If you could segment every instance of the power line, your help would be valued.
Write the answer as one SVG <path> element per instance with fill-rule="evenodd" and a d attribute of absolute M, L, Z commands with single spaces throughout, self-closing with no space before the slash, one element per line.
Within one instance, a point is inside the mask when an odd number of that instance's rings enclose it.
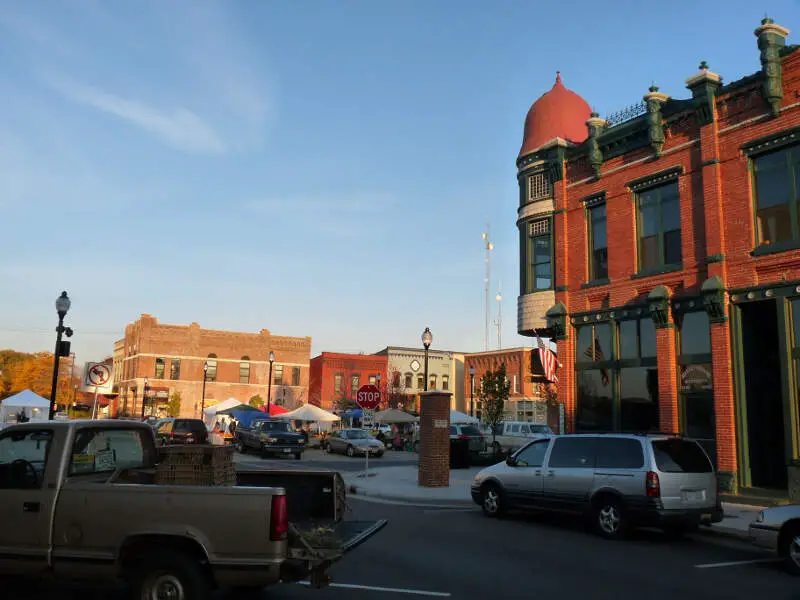
<path fill-rule="evenodd" d="M 33 328 L 16 328 L 0 327 L 0 332 L 21 333 L 54 334 L 54 329 Z M 76 334 L 84 335 L 107 336 L 121 336 L 121 332 L 97 331 L 91 331 L 77 330 Z"/>

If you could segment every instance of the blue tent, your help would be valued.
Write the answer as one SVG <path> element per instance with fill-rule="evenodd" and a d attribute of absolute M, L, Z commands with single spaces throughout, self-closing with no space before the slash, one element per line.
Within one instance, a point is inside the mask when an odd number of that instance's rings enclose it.
<path fill-rule="evenodd" d="M 228 412 L 228 414 L 239 422 L 239 425 L 246 427 L 250 427 L 254 421 L 263 420 L 269 420 L 270 418 L 265 412 L 258 410 L 237 410 L 233 409 Z"/>
<path fill-rule="evenodd" d="M 344 412 L 342 416 L 353 419 L 358 419 L 362 418 L 363 414 L 362 409 L 351 409 Z"/>

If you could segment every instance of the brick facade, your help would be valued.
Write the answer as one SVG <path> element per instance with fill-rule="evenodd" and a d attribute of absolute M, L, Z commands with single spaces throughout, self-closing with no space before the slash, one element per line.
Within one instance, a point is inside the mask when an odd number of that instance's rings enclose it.
<path fill-rule="evenodd" d="M 464 386 L 466 397 L 466 413 L 478 416 L 481 378 L 487 371 L 495 371 L 504 363 L 511 387 L 505 413 L 508 420 L 521 420 L 530 421 L 533 409 L 520 404 L 526 402 L 540 402 L 547 399 L 542 386 L 545 382 L 537 357 L 537 353 L 533 348 L 524 347 L 510 349 L 464 354 Z M 474 368 L 474 408 L 470 396 L 471 384 L 470 368 Z"/>
<path fill-rule="evenodd" d="M 388 398 L 387 387 L 387 356 L 323 352 L 311 360 L 309 394 L 310 402 L 326 410 L 341 409 L 348 405 L 354 405 L 357 390 L 360 386 L 371 383 L 377 384 L 380 377 L 380 387 L 383 397 L 382 408 L 384 408 Z M 341 389 L 336 389 L 337 375 L 341 381 Z"/>
<path fill-rule="evenodd" d="M 759 243 L 752 165 L 757 152 L 800 145 L 800 48 L 783 45 L 787 31 L 766 19 L 755 33 L 770 68 L 723 86 L 719 77 L 704 64 L 687 81 L 692 99 L 675 100 L 653 88 L 645 96 L 646 110 L 622 123 L 609 123 L 595 118 L 588 122 L 589 138 L 583 143 L 536 149 L 532 154 L 518 157 L 520 187 L 543 160 L 553 174 L 552 218 L 555 304 L 566 308 L 566 320 L 554 316 L 538 331 L 555 336 L 563 368 L 559 371 L 560 397 L 565 402 L 569 427 L 577 428 L 580 367 L 588 369 L 585 357 L 606 362 L 612 377 L 605 390 L 590 392 L 600 398 L 605 392 L 614 396 L 613 402 L 621 403 L 619 372 L 626 367 L 620 359 L 623 319 L 657 318 L 659 286 L 664 286 L 666 302 L 665 322 L 655 327 L 656 356 L 639 356 L 633 367 L 657 371 L 657 426 L 664 431 L 686 433 L 686 407 L 680 397 L 687 385 L 688 364 L 701 358 L 687 355 L 681 359 L 681 326 L 689 312 L 708 312 L 717 465 L 731 491 L 750 480 L 739 472 L 744 464 L 741 450 L 748 442 L 737 434 L 737 422 L 747 417 L 737 408 L 737 381 L 744 390 L 746 376 L 737 361 L 741 351 L 732 341 L 739 301 L 778 298 L 781 324 L 788 321 L 792 298 L 800 298 L 800 243 L 771 247 Z M 642 226 L 638 195 L 665 182 L 678 184 L 680 264 L 659 269 L 642 269 Z M 589 212 L 592 203 L 606 204 L 607 278 L 591 281 Z M 782 337 L 781 353 L 786 419 L 798 419 L 794 366 Z M 591 347 L 577 347 L 581 329 L 593 324 L 609 324 L 611 348 L 592 354 Z M 715 314 L 710 291 L 721 280 L 720 302 L 724 314 Z M 787 459 L 797 458 L 797 439 L 787 440 Z M 591 121 L 603 123 L 599 133 L 593 138 Z M 620 429 L 620 416 L 616 414 L 612 427 Z M 747 423 L 738 423 L 739 432 L 747 430 Z M 536 295 L 523 288 L 522 297 Z"/>
<path fill-rule="evenodd" d="M 208 377 L 205 392 L 205 407 L 233 397 L 245 404 L 254 396 L 259 395 L 266 402 L 270 393 L 273 402 L 291 409 L 308 401 L 309 369 L 311 337 L 275 336 L 264 328 L 257 334 L 203 329 L 196 323 L 187 326 L 161 324 L 154 316 L 146 315 L 125 327 L 125 337 L 114 344 L 115 390 L 119 395 L 119 408 L 125 414 L 140 415 L 144 377 L 148 378 L 149 393 L 146 408 L 148 415 L 152 405 L 154 415 L 166 407 L 168 395 L 176 391 L 181 394 L 181 417 L 199 416 L 202 402 L 203 366 L 210 361 L 217 361 L 216 378 Z M 268 383 L 269 362 L 268 357 L 270 351 L 274 352 L 272 384 Z M 173 370 L 173 360 L 178 369 Z"/>

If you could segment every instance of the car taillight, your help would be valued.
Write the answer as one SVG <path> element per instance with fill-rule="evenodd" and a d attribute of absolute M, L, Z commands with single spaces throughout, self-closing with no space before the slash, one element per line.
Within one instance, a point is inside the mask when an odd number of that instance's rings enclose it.
<path fill-rule="evenodd" d="M 657 473 L 653 472 L 648 472 L 646 475 L 646 496 L 652 498 L 660 498 L 660 483 L 659 478 Z"/>
<path fill-rule="evenodd" d="M 174 439 L 174 434 L 175 436 L 174 432 L 170 432 L 170 436 L 169 434 L 170 439 Z"/>
<path fill-rule="evenodd" d="M 280 541 L 287 538 L 288 530 L 288 514 L 285 494 L 278 496 L 273 496 L 271 505 L 270 528 L 270 541 Z"/>

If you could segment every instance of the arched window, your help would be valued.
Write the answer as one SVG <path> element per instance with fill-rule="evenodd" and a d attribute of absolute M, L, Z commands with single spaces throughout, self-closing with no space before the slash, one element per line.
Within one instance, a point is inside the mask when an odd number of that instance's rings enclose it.
<path fill-rule="evenodd" d="M 429 389 L 433 390 L 437 389 L 437 375 L 434 374 L 429 376 Z"/>
<path fill-rule="evenodd" d="M 250 369 L 249 356 L 245 355 L 241 359 L 242 362 L 240 364 L 239 373 L 240 383 L 245 384 L 250 384 Z"/>
<path fill-rule="evenodd" d="M 406 373 L 405 375 L 404 388 L 409 389 L 413 387 L 413 377 L 412 373 Z"/>
<path fill-rule="evenodd" d="M 208 369 L 206 373 L 206 381 L 217 381 L 217 355 L 211 352 L 208 356 L 206 363 L 208 365 Z"/>
<path fill-rule="evenodd" d="M 449 390 L 449 376 L 447 375 L 443 375 L 442 378 L 442 390 L 446 391 Z"/>
<path fill-rule="evenodd" d="M 420 374 L 418 375 L 417 376 L 417 389 L 419 390 L 423 390 L 424 388 L 424 375 Z"/>

